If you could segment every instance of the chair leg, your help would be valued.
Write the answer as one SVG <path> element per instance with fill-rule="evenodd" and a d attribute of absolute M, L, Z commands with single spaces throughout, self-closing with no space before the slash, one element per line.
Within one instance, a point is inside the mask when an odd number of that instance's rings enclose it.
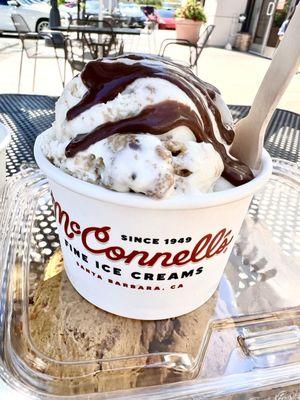
<path fill-rule="evenodd" d="M 56 49 L 55 50 L 55 56 L 57 63 L 59 74 L 63 89 L 64 87 L 64 82 L 65 76 L 64 76 L 62 75 L 60 67 L 59 60 Z M 65 71 L 64 70 L 64 75 L 65 75 Z"/>
<path fill-rule="evenodd" d="M 22 43 L 21 57 L 20 60 L 19 72 L 18 85 L 18 93 L 20 93 L 21 76 L 22 72 L 23 58 L 23 56 L 24 48 Z"/>
<path fill-rule="evenodd" d="M 124 54 L 124 44 L 123 39 L 120 39 L 120 44 L 119 48 L 118 55 L 120 55 Z"/>
<path fill-rule="evenodd" d="M 36 71 L 37 59 L 35 56 L 34 61 L 34 69 L 33 76 L 32 89 L 33 93 L 35 90 L 35 81 Z"/>
<path fill-rule="evenodd" d="M 203 49 L 203 47 L 198 48 L 200 49 L 195 48 L 195 62 L 196 74 L 198 74 L 198 62 Z"/>
<path fill-rule="evenodd" d="M 66 67 L 67 61 L 65 57 L 64 61 L 64 65 L 63 76 L 63 87 L 65 87 L 66 79 Z"/>
<path fill-rule="evenodd" d="M 164 52 L 165 52 L 166 45 L 170 40 L 170 39 L 165 39 L 161 42 L 158 54 L 160 56 L 164 56 Z M 175 40 L 171 39 L 172 41 L 175 42 L 173 41 Z"/>
<path fill-rule="evenodd" d="M 171 42 L 167 43 L 166 43 L 162 50 L 162 52 L 161 56 L 164 56 L 167 48 L 171 45 L 175 44 L 177 43 Z"/>
<path fill-rule="evenodd" d="M 192 48 L 190 45 L 189 49 L 190 53 L 189 60 L 190 68 L 194 67 L 193 66 L 192 55 Z"/>
<path fill-rule="evenodd" d="M 35 88 L 35 84 L 36 68 L 37 61 L 38 47 L 38 40 L 36 40 L 36 53 L 34 59 L 34 68 L 33 77 L 32 90 L 34 93 Z"/>
<path fill-rule="evenodd" d="M 63 74 L 62 74 L 59 62 L 59 59 L 56 46 L 55 41 L 53 37 L 54 36 L 51 36 L 51 40 L 53 49 L 54 49 L 54 53 L 58 68 L 59 75 L 62 85 L 63 89 L 64 88 L 65 80 L 66 58 L 65 56 L 65 61 Z"/>
<path fill-rule="evenodd" d="M 195 63 L 196 76 L 197 74 L 198 76 L 198 58 L 197 56 Z"/>
<path fill-rule="evenodd" d="M 158 54 L 159 56 L 163 57 L 164 56 L 165 48 L 163 41 L 160 46 L 160 48 Z"/>

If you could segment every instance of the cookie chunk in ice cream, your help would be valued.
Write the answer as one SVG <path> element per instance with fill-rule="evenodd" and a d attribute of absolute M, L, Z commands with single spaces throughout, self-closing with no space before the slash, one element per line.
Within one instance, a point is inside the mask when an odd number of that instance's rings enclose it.
<path fill-rule="evenodd" d="M 220 188 L 238 186 L 251 180 L 254 176 L 248 167 L 230 155 L 230 147 L 234 138 L 234 124 L 230 113 L 216 88 L 195 76 L 188 68 L 161 57 L 129 54 L 123 56 L 98 60 L 89 62 L 81 73 L 68 84 L 56 104 L 54 125 L 43 134 L 42 149 L 48 159 L 61 169 L 75 177 L 120 192 L 131 192 L 142 193 L 153 198 L 164 198 L 176 195 L 203 194 Z"/>

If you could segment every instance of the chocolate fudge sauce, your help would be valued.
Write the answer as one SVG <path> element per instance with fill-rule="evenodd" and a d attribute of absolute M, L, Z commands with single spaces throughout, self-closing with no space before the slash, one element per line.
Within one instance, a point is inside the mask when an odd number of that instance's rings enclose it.
<path fill-rule="evenodd" d="M 191 110 L 191 108 L 183 104 L 173 101 L 166 101 L 159 103 L 159 108 L 157 104 L 145 107 L 137 116 L 117 121 L 118 122 L 109 122 L 102 125 L 89 133 L 77 135 L 75 139 L 73 139 L 67 147 L 66 152 L 66 157 L 72 157 L 79 151 L 85 150 L 91 145 L 116 133 L 141 132 L 147 132 L 154 135 L 159 135 L 168 131 L 178 126 L 186 126 L 191 129 L 197 139 L 199 138 L 202 141 L 199 133 L 202 129 L 202 122 L 195 111 Z"/>
<path fill-rule="evenodd" d="M 234 130 L 222 122 L 222 112 L 215 103 L 215 99 L 219 92 L 215 87 L 201 80 L 192 73 L 188 68 L 158 56 L 130 54 L 119 57 L 134 60 L 134 64 L 126 64 L 116 58 L 114 62 L 106 62 L 99 60 L 89 62 L 81 74 L 81 78 L 88 90 L 82 100 L 67 112 L 67 120 L 73 119 L 94 105 L 112 100 L 128 86 L 137 79 L 151 77 L 165 79 L 178 87 L 186 93 L 195 105 L 200 117 L 188 106 L 170 100 L 146 107 L 136 116 L 115 122 L 109 122 L 99 126 L 91 132 L 78 135 L 72 140 L 66 148 L 66 156 L 71 157 L 86 149 L 91 145 L 116 133 L 150 133 L 154 135 L 159 135 L 179 126 L 185 126 L 191 129 L 197 141 L 211 143 L 221 156 L 224 163 L 224 170 L 222 175 L 236 187 L 253 179 L 253 175 L 250 169 L 244 164 L 230 156 L 225 149 L 224 143 L 231 144 L 234 137 Z M 213 120 L 217 126 L 221 140 L 216 138 Z"/>

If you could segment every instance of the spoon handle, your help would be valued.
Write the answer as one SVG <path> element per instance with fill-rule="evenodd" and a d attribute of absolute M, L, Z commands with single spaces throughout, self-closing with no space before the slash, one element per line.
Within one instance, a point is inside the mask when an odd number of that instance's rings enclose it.
<path fill-rule="evenodd" d="M 265 133 L 268 124 L 280 100 L 290 81 L 297 71 L 300 61 L 300 6 L 298 6 L 285 34 L 282 41 L 276 51 L 256 95 L 252 106 L 248 115 L 236 125 L 236 135 L 231 150 L 231 154 L 238 158 L 252 168 L 259 168 Z"/>

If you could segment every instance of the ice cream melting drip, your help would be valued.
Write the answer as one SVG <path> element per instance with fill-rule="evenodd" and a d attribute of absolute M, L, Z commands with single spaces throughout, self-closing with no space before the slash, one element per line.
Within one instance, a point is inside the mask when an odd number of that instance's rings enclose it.
<path fill-rule="evenodd" d="M 155 135 L 160 135 L 180 126 L 186 126 L 191 129 L 195 136 L 197 142 L 209 142 L 222 157 L 224 164 L 224 170 L 222 176 L 236 187 L 253 179 L 252 171 L 244 164 L 228 155 L 225 146 L 215 136 L 212 118 L 214 118 L 222 140 L 228 144 L 232 143 L 234 136 L 234 131 L 223 123 L 221 111 L 214 102 L 218 90 L 211 85 L 197 78 L 189 69 L 168 60 L 154 56 L 142 56 L 134 54 L 130 54 L 121 57 L 137 61 L 132 64 L 121 62 L 107 62 L 100 60 L 89 62 L 81 74 L 81 78 L 88 91 L 81 101 L 67 112 L 67 120 L 71 120 L 94 105 L 111 101 L 129 85 L 137 79 L 149 77 L 154 77 L 164 79 L 175 85 L 185 92 L 194 103 L 200 116 L 188 106 L 170 100 L 146 107 L 135 117 L 127 118 L 113 123 L 109 122 L 99 126 L 91 132 L 78 135 L 72 140 L 66 148 L 66 156 L 71 158 L 91 145 L 116 133 L 149 133 Z"/>

